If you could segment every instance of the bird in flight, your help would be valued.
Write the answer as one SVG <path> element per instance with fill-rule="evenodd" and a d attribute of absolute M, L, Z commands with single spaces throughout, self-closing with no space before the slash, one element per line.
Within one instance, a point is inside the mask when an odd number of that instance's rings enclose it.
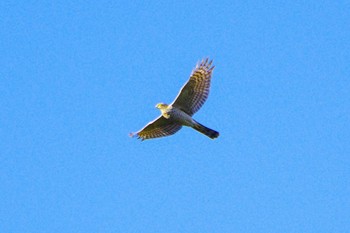
<path fill-rule="evenodd" d="M 161 115 L 156 119 L 152 121 L 139 131 L 135 133 L 130 133 L 131 138 L 135 136 L 140 139 L 143 140 L 169 136 L 177 132 L 184 126 L 190 127 L 207 136 L 212 139 L 219 137 L 219 132 L 211 129 L 195 121 L 192 117 L 202 106 L 208 97 L 209 93 L 211 77 L 215 66 L 212 65 L 212 61 L 209 62 L 208 58 L 207 58 L 196 65 L 192 72 L 188 81 L 181 89 L 174 101 L 170 104 L 158 103 L 155 107 L 161 111 Z"/>

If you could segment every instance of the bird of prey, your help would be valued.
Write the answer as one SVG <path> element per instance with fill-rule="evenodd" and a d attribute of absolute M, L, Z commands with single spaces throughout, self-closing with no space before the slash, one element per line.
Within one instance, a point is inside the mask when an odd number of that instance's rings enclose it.
<path fill-rule="evenodd" d="M 208 97 L 209 93 L 211 77 L 215 66 L 212 66 L 212 61 L 209 62 L 208 58 L 207 58 L 196 65 L 192 72 L 188 81 L 181 89 L 174 101 L 170 104 L 158 103 L 155 107 L 161 111 L 161 115 L 156 119 L 148 124 L 138 132 L 134 133 L 129 133 L 131 137 L 137 136 L 140 140 L 151 139 L 161 137 L 169 136 L 179 131 L 184 126 L 191 127 L 196 130 L 212 139 L 219 137 L 219 132 L 211 129 L 195 121 L 192 117 L 202 106 Z"/>

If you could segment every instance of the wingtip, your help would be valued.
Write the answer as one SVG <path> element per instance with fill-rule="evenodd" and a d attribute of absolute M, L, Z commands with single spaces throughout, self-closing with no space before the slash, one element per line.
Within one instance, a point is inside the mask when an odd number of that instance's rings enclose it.
<path fill-rule="evenodd" d="M 140 136 L 137 132 L 135 133 L 131 132 L 130 134 L 129 132 L 129 137 L 138 139 L 142 141 L 146 140 L 145 139 L 145 138 Z"/>
<path fill-rule="evenodd" d="M 213 59 L 209 60 L 211 59 L 208 57 L 203 58 L 199 63 L 198 61 L 197 66 L 205 66 L 209 68 L 212 64 L 213 63 Z"/>
<path fill-rule="evenodd" d="M 210 67 L 212 68 L 209 69 L 209 72 L 212 72 L 214 70 L 215 66 L 214 65 Z"/>

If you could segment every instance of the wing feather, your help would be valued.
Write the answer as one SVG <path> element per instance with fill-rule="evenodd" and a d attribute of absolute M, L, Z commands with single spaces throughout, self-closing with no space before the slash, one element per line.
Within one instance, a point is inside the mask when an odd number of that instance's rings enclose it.
<path fill-rule="evenodd" d="M 175 133 L 181 129 L 182 125 L 164 117 L 162 115 L 153 121 L 149 123 L 143 128 L 139 131 L 135 133 L 131 133 L 130 136 L 136 136 L 140 139 L 142 140 L 161 137 L 169 136 Z"/>
<path fill-rule="evenodd" d="M 212 66 L 212 60 L 209 62 L 208 58 L 207 58 L 196 65 L 195 69 L 192 72 L 188 81 L 181 89 L 179 93 L 175 99 L 172 104 L 175 107 L 179 108 L 191 116 L 195 113 L 200 109 L 207 99 L 209 94 L 211 77 L 212 77 L 212 72 L 215 67 L 216 66 Z"/>

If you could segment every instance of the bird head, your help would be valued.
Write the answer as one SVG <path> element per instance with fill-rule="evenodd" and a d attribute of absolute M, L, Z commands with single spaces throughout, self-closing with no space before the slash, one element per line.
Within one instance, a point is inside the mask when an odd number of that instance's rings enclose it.
<path fill-rule="evenodd" d="M 164 109 L 168 107 L 168 105 L 163 103 L 158 103 L 155 107 L 159 109 Z"/>

